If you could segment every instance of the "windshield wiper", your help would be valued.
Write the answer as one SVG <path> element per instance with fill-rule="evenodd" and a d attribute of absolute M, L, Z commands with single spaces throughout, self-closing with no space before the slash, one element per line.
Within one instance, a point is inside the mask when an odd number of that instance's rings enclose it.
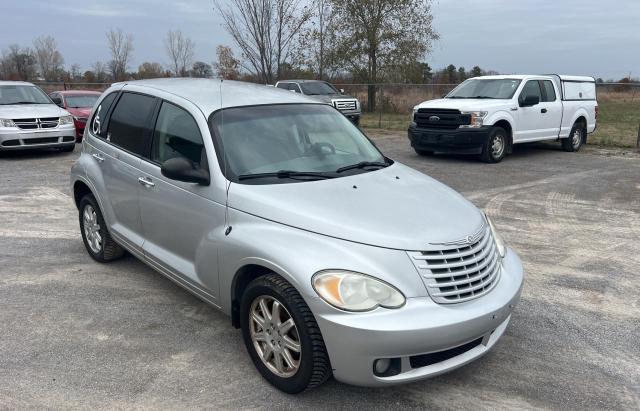
<path fill-rule="evenodd" d="M 49 103 L 44 103 L 28 101 L 17 101 L 19 102 L 3 103 L 0 104 L 4 105 L 14 105 L 31 104 L 51 104 Z"/>
<path fill-rule="evenodd" d="M 364 161 L 358 163 L 341 167 L 336 170 L 336 173 L 340 173 L 346 171 L 354 169 L 361 169 L 367 167 L 378 167 L 383 168 L 388 166 L 389 164 L 385 162 L 378 162 Z"/>
<path fill-rule="evenodd" d="M 468 98 L 477 99 L 497 99 L 497 97 L 483 96 L 472 96 L 474 97 L 470 97 Z"/>
<path fill-rule="evenodd" d="M 323 172 L 303 171 L 279 170 L 281 171 L 263 173 L 247 174 L 239 175 L 237 180 L 243 180 L 261 178 L 290 178 L 294 179 L 297 177 L 305 177 L 320 178 L 325 179 L 334 178 L 335 176 L 330 175 Z"/>

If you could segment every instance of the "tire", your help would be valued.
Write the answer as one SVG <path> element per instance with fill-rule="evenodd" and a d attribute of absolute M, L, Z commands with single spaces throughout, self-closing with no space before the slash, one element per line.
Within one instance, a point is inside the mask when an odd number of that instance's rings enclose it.
<path fill-rule="evenodd" d="M 296 289 L 288 282 L 278 275 L 272 273 L 253 280 L 247 287 L 242 297 L 240 310 L 242 334 L 247 349 L 254 364 L 262 376 L 271 384 L 280 390 L 290 394 L 294 394 L 321 385 L 332 375 L 332 368 L 320 330 L 311 311 Z M 282 332 L 282 325 L 287 323 L 292 318 L 294 324 L 288 331 Z M 275 302 L 280 304 L 279 315 L 273 317 Z M 289 348 L 292 341 L 298 344 L 299 352 Z M 277 369 L 277 356 L 281 359 L 281 370 Z M 269 329 L 262 328 L 256 317 Z M 267 362 L 262 358 L 266 352 Z M 261 302 L 265 304 L 267 316 Z M 287 362 L 287 355 L 291 362 Z"/>
<path fill-rule="evenodd" d="M 113 240 L 109 233 L 97 202 L 92 194 L 87 194 L 81 199 L 79 207 L 79 220 L 82 237 L 85 247 L 90 256 L 95 260 L 99 262 L 104 263 L 120 258 L 124 253 L 124 249 Z M 94 237 L 94 232 L 99 235 L 100 240 L 96 241 L 98 237 Z M 93 227 L 87 227 L 85 226 L 93 222 Z M 87 215 L 85 218 L 85 211 Z"/>
<path fill-rule="evenodd" d="M 423 156 L 430 156 L 434 154 L 434 152 L 433 151 L 418 149 L 419 148 L 414 148 L 414 150 L 418 155 Z"/>
<path fill-rule="evenodd" d="M 570 133 L 568 138 L 561 139 L 562 149 L 567 152 L 575 152 L 579 151 L 586 139 L 586 129 L 582 123 L 576 122 L 573 126 Z"/>
<path fill-rule="evenodd" d="M 60 149 L 61 152 L 73 152 L 75 148 L 75 143 L 72 145 L 70 145 L 62 147 Z"/>
<path fill-rule="evenodd" d="M 489 132 L 488 137 L 483 145 L 480 159 L 486 163 L 498 163 L 504 158 L 507 152 L 509 143 L 507 131 L 500 127 L 492 127 Z"/>

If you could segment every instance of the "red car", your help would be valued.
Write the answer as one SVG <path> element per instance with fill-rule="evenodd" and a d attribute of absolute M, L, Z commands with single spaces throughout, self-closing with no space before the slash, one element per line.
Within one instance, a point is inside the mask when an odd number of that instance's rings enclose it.
<path fill-rule="evenodd" d="M 95 103 L 101 94 L 100 92 L 79 90 L 68 90 L 66 91 L 58 91 L 50 93 L 49 95 L 55 104 L 68 111 L 73 116 L 76 133 L 76 141 L 81 142 L 87 120 Z"/>

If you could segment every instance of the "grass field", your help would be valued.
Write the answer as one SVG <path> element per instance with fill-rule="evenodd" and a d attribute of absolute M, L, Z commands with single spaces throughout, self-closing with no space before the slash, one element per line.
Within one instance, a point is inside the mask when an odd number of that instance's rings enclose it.
<path fill-rule="evenodd" d="M 629 98 L 620 99 L 603 96 L 599 101 L 599 114 L 597 131 L 588 137 L 588 144 L 610 147 L 635 147 L 640 123 L 640 94 L 633 99 Z M 409 123 L 410 114 L 392 114 L 364 113 L 360 124 L 365 128 L 379 128 L 393 130 L 406 130 Z"/>

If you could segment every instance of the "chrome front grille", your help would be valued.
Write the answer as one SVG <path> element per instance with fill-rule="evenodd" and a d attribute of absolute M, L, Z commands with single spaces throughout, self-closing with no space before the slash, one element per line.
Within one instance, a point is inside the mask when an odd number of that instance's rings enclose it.
<path fill-rule="evenodd" d="M 58 126 L 59 122 L 59 117 L 49 117 L 47 118 L 36 118 L 14 119 L 13 121 L 16 126 L 21 129 L 29 130 L 36 129 L 45 129 L 54 128 Z"/>
<path fill-rule="evenodd" d="M 477 233 L 461 240 L 442 244 L 434 244 L 434 249 L 408 252 L 414 264 L 422 277 L 431 297 L 438 303 L 456 303 L 470 300 L 481 296 L 489 292 L 498 282 L 500 271 L 500 258 L 489 227 L 485 224 Z"/>
<path fill-rule="evenodd" d="M 357 105 L 356 100 L 336 100 L 333 102 L 335 107 L 336 108 L 341 111 L 353 111 L 357 109 Z"/>

